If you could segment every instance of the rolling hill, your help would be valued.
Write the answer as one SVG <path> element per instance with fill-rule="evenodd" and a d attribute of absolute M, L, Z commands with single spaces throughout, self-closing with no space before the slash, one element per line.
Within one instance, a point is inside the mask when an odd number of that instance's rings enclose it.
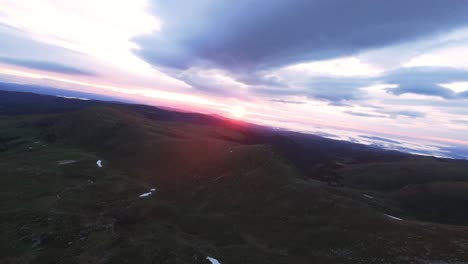
<path fill-rule="evenodd" d="M 468 263 L 468 161 L 418 156 L 304 134 L 277 130 L 222 118 L 191 113 L 175 112 L 148 106 L 96 101 L 85 101 L 22 93 L 0 92 L 0 263 L 210 263 L 209 256 L 223 264 L 248 263 Z"/>

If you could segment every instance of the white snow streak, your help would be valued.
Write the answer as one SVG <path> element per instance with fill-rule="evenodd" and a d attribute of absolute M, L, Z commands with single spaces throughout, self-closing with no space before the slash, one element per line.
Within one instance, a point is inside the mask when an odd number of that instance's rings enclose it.
<path fill-rule="evenodd" d="M 207 261 L 208 260 L 213 264 L 221 264 L 219 261 L 211 257 L 207 257 Z"/>
<path fill-rule="evenodd" d="M 384 215 L 390 218 L 398 221 L 402 221 L 403 219 L 396 217 L 386 214 Z"/>
<path fill-rule="evenodd" d="M 148 193 L 144 193 L 139 196 L 140 197 L 147 197 L 153 194 L 151 193 L 153 192 L 146 192 Z"/>
<path fill-rule="evenodd" d="M 61 160 L 63 161 L 58 161 L 58 165 L 65 165 L 72 164 L 78 162 L 75 160 Z"/>
<path fill-rule="evenodd" d="M 150 191 L 151 192 L 147 192 L 140 195 L 139 197 L 147 197 L 153 194 L 156 190 L 155 188 L 151 188 Z"/>
<path fill-rule="evenodd" d="M 88 101 L 89 100 L 88 98 L 84 98 L 76 97 L 68 96 L 56 95 L 56 97 L 58 97 L 68 99 L 75 99 Z"/>

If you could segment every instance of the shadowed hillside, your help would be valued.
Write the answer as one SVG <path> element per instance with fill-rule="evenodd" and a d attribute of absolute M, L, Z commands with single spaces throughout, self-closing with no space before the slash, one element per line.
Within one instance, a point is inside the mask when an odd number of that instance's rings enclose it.
<path fill-rule="evenodd" d="M 464 263 L 468 257 L 468 216 L 463 209 L 467 205 L 468 162 L 415 156 L 297 133 L 277 131 L 249 124 L 195 114 L 173 112 L 152 107 L 95 102 L 90 105 L 79 103 L 75 100 L 59 98 L 56 105 L 50 97 L 25 95 L 29 106 L 18 112 L 2 112 L 0 119 L 0 199 L 0 262 L 7 263 L 209 263 L 207 255 L 224 263 Z M 330 178 L 340 182 L 340 187 L 330 186 Z M 0 106 L 7 110 L 8 103 L 0 98 Z M 10 94 L 17 101 L 21 101 L 22 94 Z M 42 108 L 40 112 L 34 110 L 36 104 Z"/>

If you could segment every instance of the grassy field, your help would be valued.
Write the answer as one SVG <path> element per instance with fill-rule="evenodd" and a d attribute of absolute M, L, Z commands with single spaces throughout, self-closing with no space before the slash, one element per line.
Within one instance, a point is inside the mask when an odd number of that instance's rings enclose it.
<path fill-rule="evenodd" d="M 170 121 L 159 121 L 124 106 L 103 106 L 87 108 L 72 112 L 35 115 L 4 116 L 0 118 L 0 209 L 0 263 L 208 263 L 207 256 L 216 257 L 222 264 L 248 263 L 468 263 L 468 218 L 466 214 L 468 171 L 467 163 L 419 157 L 385 162 L 350 162 L 335 170 L 314 170 L 318 164 L 310 164 L 310 173 L 337 173 L 343 177 L 344 188 L 332 187 L 319 180 L 322 175 L 307 174 L 273 145 L 244 141 L 253 136 L 234 126 L 217 126 Z M 139 197 L 154 188 L 148 197 Z M 102 159 L 102 168 L 95 163 Z M 403 219 L 397 220 L 387 215 Z"/>

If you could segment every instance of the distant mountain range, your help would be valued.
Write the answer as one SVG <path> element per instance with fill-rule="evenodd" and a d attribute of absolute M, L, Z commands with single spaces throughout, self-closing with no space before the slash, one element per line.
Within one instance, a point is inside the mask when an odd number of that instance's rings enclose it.
<path fill-rule="evenodd" d="M 364 135 L 357 133 L 351 133 L 344 131 L 333 130 L 330 132 L 316 132 L 312 134 L 328 138 L 371 146 L 386 149 L 422 155 L 433 156 L 457 159 L 468 159 L 468 146 L 458 145 L 452 145 L 436 143 L 429 144 L 427 143 L 415 143 L 407 140 L 391 138 L 391 139 L 373 135 Z M 60 89 L 50 87 L 34 85 L 6 83 L 0 83 L 0 91 L 6 91 L 21 92 L 55 96 L 67 99 L 83 99 L 119 104 L 131 104 L 138 105 L 141 111 L 145 111 L 149 112 L 153 111 L 157 107 L 140 105 L 136 102 L 130 101 L 122 98 L 106 96 Z M 159 113 L 159 118 L 179 118 L 183 121 L 187 120 L 196 119 L 205 120 L 205 122 L 217 122 L 216 119 L 226 119 L 221 116 L 209 116 L 201 114 L 190 113 L 174 110 L 164 112 L 164 114 Z M 52 111 L 65 111 L 98 104 L 97 102 L 78 103 L 67 101 L 56 100 L 51 105 L 56 108 Z M 24 97 L 17 105 L 13 100 L 11 105 L 16 107 L 4 107 L 12 109 L 3 109 L 11 113 L 15 111 L 22 111 L 20 107 L 21 103 L 26 101 Z M 47 100 L 37 102 L 39 104 Z M 164 108 L 158 108 L 160 111 Z M 45 102 L 46 105 L 50 102 Z M 38 105 L 33 106 L 38 108 Z M 41 111 L 39 107 L 38 111 Z M 28 102 L 27 104 L 32 105 Z"/>

